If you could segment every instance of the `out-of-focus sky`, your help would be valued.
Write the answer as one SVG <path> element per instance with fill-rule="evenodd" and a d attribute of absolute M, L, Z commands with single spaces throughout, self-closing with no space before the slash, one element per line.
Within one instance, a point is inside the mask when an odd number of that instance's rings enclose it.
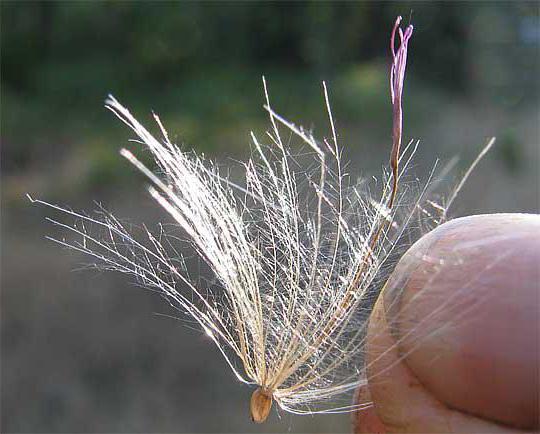
<path fill-rule="evenodd" d="M 391 133 L 391 113 L 388 84 L 389 34 L 397 14 L 414 23 L 404 95 L 404 137 L 421 139 L 414 171 L 422 179 L 438 158 L 442 164 L 459 155 L 455 176 L 459 176 L 490 136 L 497 136 L 496 145 L 472 176 L 451 215 L 493 212 L 538 212 L 539 165 L 538 92 L 540 30 L 537 2 L 265 2 L 1 2 L 1 139 L 2 237 L 1 242 L 2 432 L 347 432 L 348 415 L 303 417 L 274 412 L 265 426 L 252 425 L 248 413 L 249 388 L 237 383 L 217 351 L 203 334 L 159 313 L 172 314 L 160 298 L 133 286 L 125 277 L 91 271 L 73 271 L 89 260 L 61 249 L 43 238 L 56 231 L 42 220 L 50 211 L 30 206 L 25 194 L 91 211 L 97 200 L 119 217 L 137 224 L 169 220 L 145 192 L 145 182 L 117 153 L 133 135 L 102 106 L 106 95 L 112 93 L 142 119 L 150 122 L 151 109 L 159 113 L 174 140 L 227 166 L 249 154 L 249 130 L 261 133 L 268 127 L 264 114 L 261 75 L 266 76 L 275 110 L 291 120 L 312 128 L 319 138 L 328 134 L 320 81 L 327 80 L 343 151 L 351 174 L 378 175 L 388 156 Z"/>

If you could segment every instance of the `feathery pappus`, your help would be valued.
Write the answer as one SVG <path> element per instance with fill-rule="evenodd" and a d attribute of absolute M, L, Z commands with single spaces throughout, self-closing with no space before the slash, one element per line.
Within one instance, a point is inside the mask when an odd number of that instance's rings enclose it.
<path fill-rule="evenodd" d="M 143 286 L 158 291 L 177 309 L 194 320 L 213 341 L 238 380 L 255 387 L 250 404 L 252 420 L 262 423 L 269 415 L 273 402 L 286 411 L 300 414 L 348 412 L 370 403 L 352 404 L 351 393 L 366 381 L 363 354 L 370 309 L 388 274 L 392 258 L 412 242 L 421 225 L 432 227 L 445 219 L 446 209 L 430 199 L 432 172 L 422 188 L 413 188 L 403 181 L 418 142 L 411 142 L 402 147 L 402 97 L 408 46 L 413 30 L 412 24 L 401 30 L 399 16 L 391 32 L 390 94 L 393 111 L 393 124 L 390 172 L 383 174 L 377 193 L 373 194 L 367 184 L 353 182 L 344 170 L 327 88 L 323 82 L 323 93 L 331 135 L 320 142 L 308 131 L 278 115 L 272 107 L 264 77 L 263 83 L 270 128 L 263 141 L 252 133 L 253 154 L 243 165 L 245 185 L 237 185 L 221 174 L 217 166 L 204 158 L 183 151 L 171 141 L 160 119 L 153 115 L 162 135 L 155 137 L 113 97 L 107 98 L 106 107 L 134 131 L 139 141 L 151 152 L 160 172 L 155 172 L 143 164 L 129 149 L 120 152 L 151 181 L 150 193 L 188 237 L 193 247 L 215 275 L 217 285 L 202 286 L 192 277 L 174 238 L 162 227 L 155 233 L 148 231 L 141 237 L 135 237 L 119 219 L 101 209 L 95 217 L 33 199 L 72 217 L 73 224 L 48 219 L 72 234 L 74 239 L 54 241 L 95 258 L 98 267 L 131 275 Z M 309 170 L 300 170 L 289 141 L 291 135 L 307 149 Z"/>

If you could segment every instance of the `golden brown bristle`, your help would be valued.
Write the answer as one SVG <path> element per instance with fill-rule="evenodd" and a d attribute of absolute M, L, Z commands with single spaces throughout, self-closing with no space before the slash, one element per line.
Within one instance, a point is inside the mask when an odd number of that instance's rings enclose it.
<path fill-rule="evenodd" d="M 252 420 L 257 423 L 261 423 L 265 421 L 268 416 L 272 406 L 272 394 L 266 391 L 261 388 L 258 388 L 253 392 L 250 403 L 250 409 Z"/>

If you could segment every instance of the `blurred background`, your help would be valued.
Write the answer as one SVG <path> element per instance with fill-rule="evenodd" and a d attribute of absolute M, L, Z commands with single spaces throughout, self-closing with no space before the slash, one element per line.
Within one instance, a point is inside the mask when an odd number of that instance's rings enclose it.
<path fill-rule="evenodd" d="M 145 181 L 117 152 L 133 135 L 102 106 L 109 92 L 132 109 L 141 121 L 151 122 L 151 110 L 158 112 L 175 141 L 215 159 L 225 166 L 249 154 L 249 130 L 261 133 L 266 129 L 261 76 L 266 75 L 274 108 L 285 117 L 314 129 L 317 137 L 329 135 L 320 82 L 327 80 L 342 147 L 351 174 L 378 175 L 388 159 L 391 134 L 391 112 L 388 86 L 389 34 L 397 14 L 414 23 L 404 95 L 404 137 L 421 139 L 413 172 L 423 178 L 438 158 L 447 163 L 453 156 L 460 156 L 455 175 L 462 173 L 491 135 L 498 138 L 494 148 L 473 174 L 451 215 L 496 212 L 538 212 L 540 28 L 538 2 L 298 2 L 21 2 L 1 1 L 1 10 L 1 384 L 1 432 L 348 432 L 349 415 L 301 417 L 274 412 L 265 426 L 252 425 L 248 412 L 249 389 L 236 381 L 218 352 L 205 336 L 164 315 L 175 314 L 155 295 L 135 287 L 124 275 L 76 270 L 90 260 L 55 246 L 43 236 L 60 234 L 43 220 L 52 211 L 31 205 L 24 194 L 90 211 L 96 200 L 120 218 L 140 224 L 171 220 L 145 193 Z"/>

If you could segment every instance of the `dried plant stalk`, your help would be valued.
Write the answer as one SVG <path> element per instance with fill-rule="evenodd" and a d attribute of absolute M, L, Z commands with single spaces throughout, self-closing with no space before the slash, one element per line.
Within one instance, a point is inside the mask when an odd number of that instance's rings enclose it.
<path fill-rule="evenodd" d="M 149 149 L 158 165 L 160 174 L 155 174 L 125 148 L 120 152 L 153 182 L 149 192 L 188 236 L 191 243 L 216 276 L 219 285 L 203 285 L 191 277 L 175 238 L 161 227 L 157 235 L 147 230 L 143 238 L 136 239 L 117 218 L 101 210 L 95 218 L 54 205 L 48 205 L 75 218 L 73 225 L 50 219 L 76 236 L 73 240 L 55 240 L 97 259 L 98 267 L 133 275 L 141 285 L 159 291 L 177 309 L 194 319 L 215 343 L 239 381 L 256 386 L 250 403 L 253 421 L 262 422 L 267 418 L 274 401 L 284 410 L 294 413 L 348 412 L 370 403 L 351 405 L 350 392 L 366 382 L 363 354 L 369 312 L 400 248 L 408 246 L 422 225 L 435 226 L 445 214 L 445 209 L 427 198 L 432 174 L 421 190 L 402 181 L 417 146 L 411 142 L 400 152 L 402 137 L 402 112 L 401 103 L 408 42 L 412 34 L 412 25 L 402 32 L 399 17 L 392 32 L 391 96 L 394 120 L 391 175 L 383 174 L 379 198 L 375 199 L 366 183 L 353 183 L 344 171 L 326 86 L 323 90 L 332 137 L 319 143 L 309 132 L 279 116 L 271 107 L 265 82 L 266 109 L 271 125 L 265 146 L 252 132 L 254 155 L 244 164 L 245 186 L 237 186 L 221 175 L 216 166 L 200 157 L 186 154 L 171 142 L 159 118 L 154 116 L 162 135 L 156 139 L 112 96 L 105 105 L 134 131 L 139 141 Z M 296 170 L 297 160 L 283 137 L 283 132 L 298 139 L 309 150 L 310 170 L 303 172 Z M 396 32 L 400 39 L 396 50 L 394 46 Z"/>

